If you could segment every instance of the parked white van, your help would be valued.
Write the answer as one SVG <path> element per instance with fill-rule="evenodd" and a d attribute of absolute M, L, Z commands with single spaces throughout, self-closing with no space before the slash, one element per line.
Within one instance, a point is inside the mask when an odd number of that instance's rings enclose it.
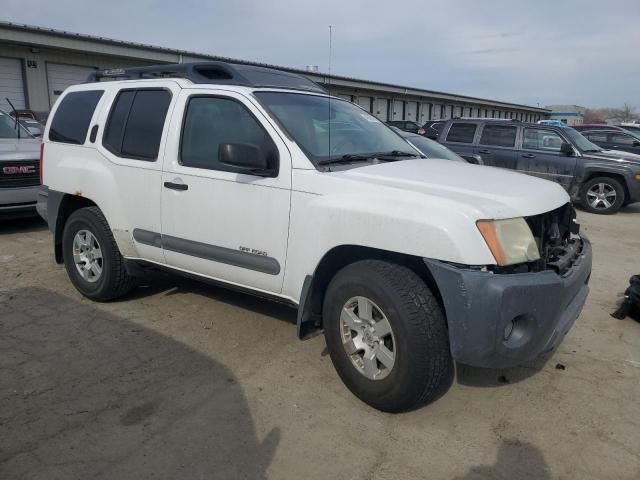
<path fill-rule="evenodd" d="M 345 384 L 356 396 L 377 409 L 393 412 L 414 408 L 437 398 L 451 383 L 455 361 L 486 367 L 512 366 L 526 361 L 556 346 L 578 317 L 587 295 L 591 263 L 591 244 L 579 230 L 568 196 L 560 185 L 509 171 L 423 157 L 391 129 L 357 105 L 333 96 L 303 76 L 259 67 L 211 62 L 98 72 L 87 83 L 68 88 L 55 104 L 44 134 L 43 186 L 37 206 L 53 232 L 55 259 L 64 264 L 74 286 L 86 297 L 99 301 L 115 300 L 133 289 L 135 276 L 150 268 L 166 269 L 289 303 L 298 309 L 297 335 L 303 339 L 323 329 L 333 363 Z"/>

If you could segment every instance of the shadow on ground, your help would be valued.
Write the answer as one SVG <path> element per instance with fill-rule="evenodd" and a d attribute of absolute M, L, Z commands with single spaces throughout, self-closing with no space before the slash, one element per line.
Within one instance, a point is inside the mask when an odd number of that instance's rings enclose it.
<path fill-rule="evenodd" d="M 456 364 L 456 377 L 458 383 L 466 386 L 477 387 L 496 387 L 513 383 L 517 383 L 526 380 L 540 372 L 551 359 L 555 353 L 555 349 L 542 355 L 535 359 L 516 367 L 496 369 L 475 367 L 461 364 Z M 562 366 L 557 367 L 562 369 Z"/>
<path fill-rule="evenodd" d="M 153 271 L 146 274 L 139 279 L 138 286 L 135 290 L 121 300 L 128 301 L 160 293 L 166 296 L 175 296 L 187 294 L 196 294 L 223 303 L 266 316 L 295 325 L 297 317 L 297 310 L 288 305 L 232 289 L 189 278 L 176 274 L 160 271 Z"/>
<path fill-rule="evenodd" d="M 540 450 L 535 446 L 529 443 L 511 439 L 504 439 L 499 447 L 495 465 L 472 467 L 466 475 L 462 477 L 458 477 L 457 480 L 510 480 L 514 479 L 523 480 L 547 480 L 552 478 L 550 470 Z"/>
<path fill-rule="evenodd" d="M 280 433 L 276 428 L 259 440 L 243 391 L 231 372 L 219 363 L 169 338 L 55 293 L 35 288 L 0 292 L 0 478 L 116 478 L 120 479 L 165 478 L 263 478 L 279 442 Z"/>
<path fill-rule="evenodd" d="M 42 231 L 48 229 L 47 225 L 41 217 L 36 215 L 34 216 L 11 218 L 13 217 L 0 218 L 0 235 L 16 233 L 21 233 Z"/>

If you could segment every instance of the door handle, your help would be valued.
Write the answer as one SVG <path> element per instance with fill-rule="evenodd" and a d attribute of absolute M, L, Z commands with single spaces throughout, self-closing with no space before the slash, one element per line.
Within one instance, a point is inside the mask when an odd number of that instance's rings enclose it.
<path fill-rule="evenodd" d="M 482 150 L 478 150 L 478 153 L 485 154 L 489 154 L 492 152 L 489 150 L 484 149 Z"/>
<path fill-rule="evenodd" d="M 188 190 L 188 186 L 187 184 L 168 182 L 164 182 L 164 187 L 170 189 L 181 191 L 183 191 Z"/>
<path fill-rule="evenodd" d="M 522 154 L 522 157 L 525 158 L 534 158 L 537 156 L 533 154 Z"/>

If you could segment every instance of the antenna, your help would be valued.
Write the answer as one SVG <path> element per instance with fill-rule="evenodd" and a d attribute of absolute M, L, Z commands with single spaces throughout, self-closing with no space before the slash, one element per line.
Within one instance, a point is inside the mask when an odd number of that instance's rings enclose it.
<path fill-rule="evenodd" d="M 328 155 L 330 158 L 332 154 L 331 137 L 331 132 L 332 128 L 331 121 L 332 114 L 331 97 L 332 94 L 330 84 L 331 86 L 331 74 L 332 52 L 332 25 L 329 25 L 329 56 L 328 75 L 328 79 L 327 84 L 329 92 L 329 117 L 328 121 L 329 133 L 328 137 L 329 143 L 329 148 Z"/>
<path fill-rule="evenodd" d="M 13 104 L 9 99 L 8 97 L 5 97 L 6 100 L 11 107 L 14 115 L 15 117 L 15 122 L 14 127 L 17 131 L 18 136 L 18 140 L 20 140 L 21 136 L 21 129 L 19 125 L 18 124 L 18 113 Z"/>

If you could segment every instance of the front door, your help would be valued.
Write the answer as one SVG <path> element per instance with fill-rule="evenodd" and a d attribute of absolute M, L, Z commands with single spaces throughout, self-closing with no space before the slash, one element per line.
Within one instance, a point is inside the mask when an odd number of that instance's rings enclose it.
<path fill-rule="evenodd" d="M 183 90 L 172 119 L 172 142 L 168 144 L 163 169 L 162 210 L 162 243 L 167 264 L 180 269 L 238 285 L 278 294 L 281 290 L 286 257 L 291 191 L 291 159 L 287 148 L 277 132 L 267 119 L 251 101 L 240 94 L 224 91 L 204 95 L 195 90 Z M 219 162 L 219 145 L 230 144 L 248 144 L 273 151 L 276 173 L 271 177 L 258 176 Z"/>
<path fill-rule="evenodd" d="M 554 130 L 536 127 L 524 127 L 522 137 L 520 153 L 517 164 L 517 170 L 526 173 L 559 183 L 568 191 L 574 177 L 577 159 L 575 155 L 569 156 L 561 152 L 561 145 L 567 141 Z"/>

